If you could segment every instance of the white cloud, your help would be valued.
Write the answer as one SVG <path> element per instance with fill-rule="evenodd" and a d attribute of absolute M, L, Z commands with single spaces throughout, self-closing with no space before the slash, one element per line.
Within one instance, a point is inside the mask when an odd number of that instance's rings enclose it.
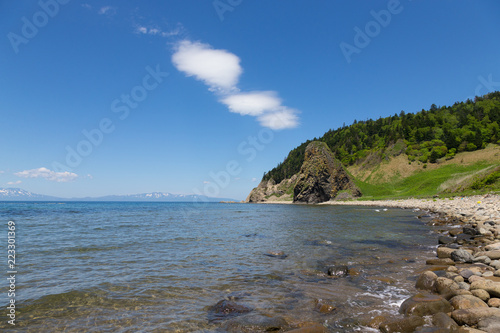
<path fill-rule="evenodd" d="M 23 182 L 19 180 L 20 181 L 11 182 L 7 182 L 7 185 L 17 185 Z"/>
<path fill-rule="evenodd" d="M 278 97 L 278 93 L 274 91 L 264 91 L 240 92 L 237 86 L 239 78 L 243 71 L 240 65 L 240 58 L 229 51 L 213 48 L 209 45 L 198 42 L 192 42 L 184 39 L 176 44 L 172 60 L 175 67 L 188 76 L 192 76 L 208 85 L 210 90 L 216 92 L 221 96 L 219 101 L 227 106 L 231 112 L 243 115 L 255 116 L 262 126 L 277 130 L 297 127 L 299 123 L 297 115 L 298 111 L 282 105 L 282 100 Z"/>
<path fill-rule="evenodd" d="M 242 71 L 239 57 L 225 50 L 213 49 L 210 45 L 197 42 L 192 42 L 187 40 L 183 40 L 176 45 L 175 52 L 172 57 L 172 62 L 178 70 L 183 72 L 188 76 L 193 76 L 198 80 L 202 81 L 209 86 L 212 90 L 224 92 L 228 92 L 235 89 Z"/>
<path fill-rule="evenodd" d="M 178 35 L 182 32 L 183 28 L 182 24 L 178 24 L 176 28 L 172 30 L 168 31 L 165 31 L 157 26 L 149 26 L 137 25 L 135 29 L 135 33 L 149 35 L 165 37 L 177 36 Z"/>
<path fill-rule="evenodd" d="M 251 180 L 252 182 L 256 182 L 257 180 L 257 178 L 252 178 Z"/>
<path fill-rule="evenodd" d="M 257 116 L 262 114 L 267 111 L 275 110 L 281 106 L 281 100 L 277 97 L 277 93 L 272 91 L 264 91 L 262 92 L 257 92 L 241 93 L 230 95 L 222 99 L 221 102 L 227 105 L 230 111 L 236 113 L 243 115 Z"/>
<path fill-rule="evenodd" d="M 92 6 L 90 4 L 86 3 L 80 5 L 82 6 L 82 7 L 90 10 L 91 8 L 92 10 Z"/>
<path fill-rule="evenodd" d="M 299 124 L 298 118 L 296 115 L 297 111 L 286 107 L 282 107 L 281 110 L 267 113 L 259 116 L 258 119 L 259 123 L 264 127 L 267 127 L 274 130 L 279 130 L 289 128 L 296 128 Z"/>
<path fill-rule="evenodd" d="M 99 15 L 103 15 L 107 14 L 110 15 L 114 15 L 116 13 L 116 9 L 114 7 L 108 6 L 103 6 L 105 7 L 101 7 L 98 12 Z"/>
<path fill-rule="evenodd" d="M 42 168 L 27 170 L 19 172 L 14 174 L 15 175 L 22 178 L 43 178 L 50 181 L 63 182 L 67 182 L 75 180 L 78 176 L 77 174 L 66 171 L 67 172 L 56 172 L 43 167 Z"/>
<path fill-rule="evenodd" d="M 0 174 L 3 174 L 5 172 L 1 170 L 0 169 Z"/>
<path fill-rule="evenodd" d="M 208 181 L 203 181 L 203 184 L 210 184 L 210 182 Z"/>

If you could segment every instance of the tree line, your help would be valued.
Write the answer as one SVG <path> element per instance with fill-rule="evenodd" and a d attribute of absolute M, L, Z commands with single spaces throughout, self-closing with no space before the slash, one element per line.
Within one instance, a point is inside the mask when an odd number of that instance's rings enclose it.
<path fill-rule="evenodd" d="M 263 180 L 273 179 L 278 183 L 300 171 L 304 158 L 306 146 L 312 141 L 317 140 L 325 142 L 345 167 L 363 160 L 370 154 L 377 154 L 383 158 L 390 154 L 406 153 L 410 162 L 417 161 L 424 163 L 436 163 L 443 159 L 450 159 L 458 152 L 482 149 L 489 143 L 500 144 L 500 92 L 496 91 L 464 102 L 457 102 L 451 106 L 438 107 L 434 104 L 427 110 L 423 110 L 415 114 L 402 111 L 398 114 L 376 120 L 354 121 L 352 125 L 330 130 L 318 139 L 309 140 L 292 150 L 284 160 L 263 176 Z"/>

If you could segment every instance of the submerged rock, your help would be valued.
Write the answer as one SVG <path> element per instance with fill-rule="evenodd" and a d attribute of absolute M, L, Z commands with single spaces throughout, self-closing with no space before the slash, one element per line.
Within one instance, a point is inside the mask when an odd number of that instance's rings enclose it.
<path fill-rule="evenodd" d="M 344 277 L 348 275 L 349 270 L 347 266 L 343 265 L 338 265 L 340 266 L 332 266 L 328 268 L 327 272 L 328 276 L 330 276 L 336 278 Z"/>
<path fill-rule="evenodd" d="M 287 326 L 286 320 L 281 317 L 270 317 L 265 315 L 259 314 L 251 314 L 231 319 L 224 323 L 222 327 L 225 331 L 230 332 L 242 332 L 246 333 L 255 332 L 263 332 L 278 331 L 282 329 Z"/>
<path fill-rule="evenodd" d="M 209 308 L 209 321 L 217 321 L 226 319 L 250 312 L 253 310 L 247 307 L 228 300 L 222 300 Z"/>
<path fill-rule="evenodd" d="M 380 331 L 384 333 L 394 333 L 398 332 L 403 333 L 409 333 L 414 332 L 416 328 L 425 324 L 424 318 L 417 316 L 411 316 L 402 319 L 398 319 L 384 322 L 379 326 Z"/>

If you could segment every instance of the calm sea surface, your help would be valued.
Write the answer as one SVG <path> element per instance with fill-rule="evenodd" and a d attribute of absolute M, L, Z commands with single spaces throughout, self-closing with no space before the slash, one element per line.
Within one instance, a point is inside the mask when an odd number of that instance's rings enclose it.
<path fill-rule="evenodd" d="M 210 322 L 210 307 L 222 299 L 235 299 L 237 303 L 253 309 L 252 313 L 282 317 L 292 326 L 305 322 L 319 322 L 333 332 L 368 331 L 358 324 L 379 314 L 396 313 L 399 305 L 413 290 L 415 270 L 421 267 L 424 258 L 436 244 L 436 237 L 413 211 L 394 209 L 376 212 L 374 208 L 355 207 L 286 205 L 164 203 L 5 203 L 0 203 L 2 227 L 0 246 L 3 250 L 1 296 L 3 308 L 0 329 L 5 332 L 11 331 L 5 309 L 9 302 L 7 280 L 7 222 L 14 221 L 16 225 L 16 326 L 14 332 L 216 332 L 224 322 Z M 360 274 L 334 279 L 324 274 L 331 265 L 346 265 Z M 319 298 L 337 307 L 332 313 L 323 314 L 316 310 L 315 303 Z M 270 251 L 282 251 L 288 256 L 284 259 L 264 255 Z"/>

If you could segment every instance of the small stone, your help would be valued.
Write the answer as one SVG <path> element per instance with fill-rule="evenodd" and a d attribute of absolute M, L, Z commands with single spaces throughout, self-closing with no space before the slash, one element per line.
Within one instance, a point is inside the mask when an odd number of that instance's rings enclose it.
<path fill-rule="evenodd" d="M 455 262 L 466 263 L 472 263 L 473 258 L 472 254 L 467 251 L 466 251 L 462 249 L 458 249 L 460 250 L 456 250 L 451 253 L 451 259 L 455 261 Z"/>
<path fill-rule="evenodd" d="M 489 277 L 494 276 L 494 273 L 491 271 L 484 271 L 486 272 L 482 273 L 482 276 L 485 277 Z"/>
<path fill-rule="evenodd" d="M 466 279 L 467 279 L 473 275 L 475 274 L 470 270 L 468 269 L 464 269 L 466 270 L 461 270 L 459 274 Z"/>
<path fill-rule="evenodd" d="M 458 272 L 458 268 L 455 266 L 451 266 L 447 268 L 447 271 L 450 272 Z"/>
<path fill-rule="evenodd" d="M 489 265 L 492 267 L 497 268 L 495 269 L 500 269 L 500 260 L 492 260 Z"/>
<path fill-rule="evenodd" d="M 486 302 L 490 299 L 490 296 L 488 292 L 484 290 L 480 289 L 475 289 L 477 290 L 471 290 L 472 295 L 473 295 L 477 297 Z"/>
<path fill-rule="evenodd" d="M 438 277 L 434 272 L 428 271 L 424 271 L 419 277 L 416 283 L 415 287 L 418 289 L 422 290 L 433 291 L 434 289 L 435 284 L 436 280 Z"/>
<path fill-rule="evenodd" d="M 487 265 L 489 265 L 490 264 L 492 260 L 487 256 L 478 256 L 473 259 L 473 262 L 478 262 L 483 263 Z"/>
<path fill-rule="evenodd" d="M 338 266 L 333 266 L 328 268 L 327 272 L 328 276 L 334 277 L 335 278 L 344 277 L 348 275 L 348 267 L 344 265 L 340 265 Z"/>
<path fill-rule="evenodd" d="M 448 258 L 439 258 L 437 259 L 430 259 L 426 260 L 426 264 L 429 265 L 455 265 L 455 263 L 452 259 Z"/>
<path fill-rule="evenodd" d="M 458 282 L 459 288 L 465 290 L 470 290 L 470 285 L 468 283 L 464 282 Z"/>
<path fill-rule="evenodd" d="M 334 305 L 327 301 L 321 299 L 317 299 L 315 302 L 315 310 L 317 310 L 319 312 L 324 314 L 329 313 L 337 309 L 336 308 Z"/>
<path fill-rule="evenodd" d="M 445 247 L 438 247 L 436 251 L 437 255 L 437 257 L 443 259 L 447 258 L 451 258 L 451 253 L 456 250 L 451 248 Z"/>
<path fill-rule="evenodd" d="M 455 240 L 455 238 L 447 236 L 439 236 L 438 239 L 438 243 L 441 244 L 449 244 L 454 242 Z"/>
<path fill-rule="evenodd" d="M 462 276 L 458 275 L 457 276 L 453 278 L 453 282 L 454 281 L 458 283 L 462 283 L 464 282 L 464 278 Z"/>
<path fill-rule="evenodd" d="M 498 269 L 494 272 L 494 276 L 500 277 L 500 269 Z"/>
<path fill-rule="evenodd" d="M 488 306 L 493 307 L 500 307 L 500 298 L 490 298 L 488 301 Z"/>

